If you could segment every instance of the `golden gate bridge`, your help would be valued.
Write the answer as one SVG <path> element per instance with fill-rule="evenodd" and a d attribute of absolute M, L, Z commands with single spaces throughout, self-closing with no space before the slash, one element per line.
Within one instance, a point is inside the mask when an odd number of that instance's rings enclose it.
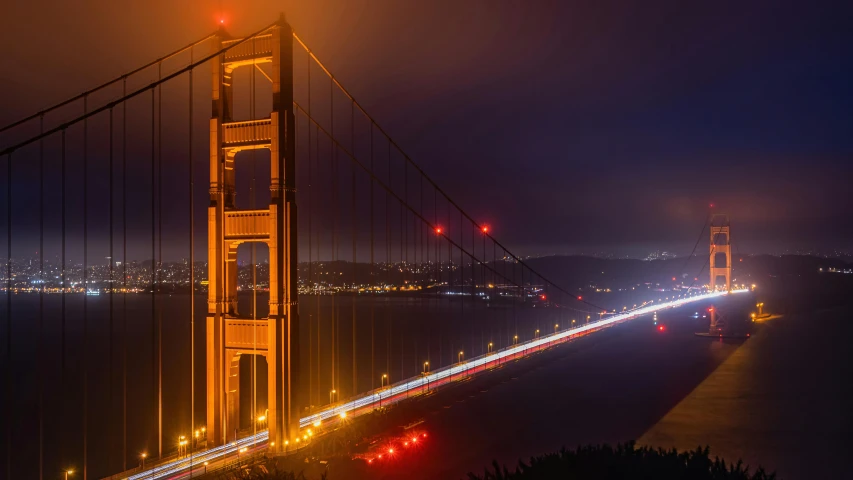
<path fill-rule="evenodd" d="M 725 276 L 725 288 L 704 291 L 690 285 L 683 293 L 612 313 L 549 279 L 495 238 L 487 224 L 472 217 L 414 162 L 319 59 L 283 18 L 245 37 L 233 38 L 223 28 L 113 80 L 1 128 L 9 144 L 0 151 L 6 162 L 5 374 L 5 478 L 52 478 L 58 470 L 85 478 L 160 478 L 204 476 L 214 467 L 258 455 L 287 457 L 354 417 L 631 318 L 732 292 L 730 246 L 724 265 L 711 264 L 713 274 Z M 31 400 L 32 421 L 19 418 L 21 396 Z M 25 371 L 31 388 L 25 393 L 15 388 L 19 371 Z M 27 461 L 18 461 L 21 434 L 26 431 Z M 185 267 L 177 275 L 165 266 L 180 256 Z M 38 256 L 25 268 L 23 257 L 34 250 Z"/>

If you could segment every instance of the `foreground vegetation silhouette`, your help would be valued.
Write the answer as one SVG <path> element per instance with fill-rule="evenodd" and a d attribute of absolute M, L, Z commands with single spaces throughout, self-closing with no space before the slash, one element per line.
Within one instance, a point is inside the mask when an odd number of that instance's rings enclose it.
<path fill-rule="evenodd" d="M 775 473 L 769 474 L 760 467 L 750 475 L 748 466 L 744 466 L 740 460 L 735 464 L 726 464 L 725 460 L 718 458 L 710 459 L 708 446 L 685 452 L 645 447 L 637 448 L 633 442 L 615 446 L 603 445 L 579 447 L 574 450 L 563 449 L 559 452 L 533 457 L 526 463 L 521 460 L 513 472 L 504 467 L 493 461 L 493 471 L 486 469 L 483 475 L 468 473 L 469 480 L 487 480 L 584 479 L 616 479 L 633 478 L 664 480 L 668 479 L 713 480 L 764 480 L 775 479 Z"/>
<path fill-rule="evenodd" d="M 646 447 L 637 448 L 634 442 L 614 446 L 606 445 L 594 445 L 578 447 L 574 450 L 563 449 L 557 452 L 531 457 L 528 462 L 520 461 L 513 471 L 495 461 L 483 474 L 468 473 L 468 480 L 539 480 L 572 479 L 609 479 L 700 480 L 772 480 L 776 478 L 775 473 L 767 473 L 760 467 L 753 473 L 740 461 L 727 464 L 724 459 L 710 457 L 708 447 L 698 447 L 694 450 L 682 452 Z M 302 472 L 296 473 L 269 465 L 270 471 L 248 471 L 232 472 L 226 475 L 227 480 L 308 480 Z M 319 479 L 326 480 L 329 476 L 324 472 Z"/>
<path fill-rule="evenodd" d="M 307 478 L 302 472 L 296 473 L 292 471 L 284 470 L 274 467 L 268 471 L 248 471 L 244 470 L 230 473 L 224 477 L 228 480 L 307 480 Z M 320 480 L 325 480 L 326 476 L 324 473 Z"/>

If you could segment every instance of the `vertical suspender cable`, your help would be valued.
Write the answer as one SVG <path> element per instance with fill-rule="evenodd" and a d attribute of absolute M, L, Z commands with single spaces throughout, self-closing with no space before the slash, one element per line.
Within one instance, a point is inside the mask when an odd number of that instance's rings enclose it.
<path fill-rule="evenodd" d="M 113 176 L 113 145 L 114 129 L 113 108 L 109 108 L 109 165 L 108 169 L 109 173 L 109 185 L 108 189 L 109 195 L 108 205 L 109 211 L 109 267 L 108 265 L 109 279 L 108 350 L 108 370 L 109 374 L 108 385 L 109 391 L 108 396 L 109 406 L 108 410 L 109 414 L 108 419 L 114 413 L 113 406 L 113 306 L 114 281 L 113 268 L 114 263 L 113 252 L 113 224 L 114 220 L 113 203 L 113 185 L 114 181 Z M 113 442 L 109 441 L 109 459 L 113 460 Z M 110 437 L 112 437 L 113 429 L 110 429 Z"/>
<path fill-rule="evenodd" d="M 317 380 L 316 387 L 317 385 L 316 399 L 317 405 L 321 404 L 322 397 L 321 392 L 321 324 L 320 301 L 321 301 L 319 292 L 316 292 L 317 332 Z M 317 159 L 317 168 L 320 169 L 320 143 L 319 126 L 315 126 L 315 148 Z M 321 246 L 319 229 L 318 228 L 317 239 L 317 259 L 320 260 L 320 250 Z"/>
<path fill-rule="evenodd" d="M 482 275 L 482 283 L 481 287 L 484 297 L 488 292 L 486 278 L 486 232 L 484 229 L 479 232 L 482 237 L 482 256 L 480 260 Z M 481 331 L 481 349 L 484 342 L 484 323 L 481 319 L 479 323 Z M 493 331 L 490 331 L 490 342 L 494 339 Z M 476 296 L 475 298 L 475 313 L 476 311 Z M 484 316 L 488 317 L 488 312 Z"/>
<path fill-rule="evenodd" d="M 44 311 L 44 291 L 45 287 L 44 274 L 44 144 L 42 138 L 39 142 L 39 167 L 40 171 L 39 204 L 40 231 L 39 238 L 39 279 L 41 283 L 39 291 L 39 316 L 38 339 L 38 350 L 39 404 L 39 480 L 43 480 L 44 466 L 44 374 L 43 359 Z M 40 115 L 40 133 L 44 132 L 44 115 Z"/>
<path fill-rule="evenodd" d="M 409 223 L 408 212 L 404 207 L 403 203 L 401 203 L 401 259 L 404 266 L 402 270 L 402 278 L 401 285 L 405 285 L 407 281 L 407 275 L 410 279 L 409 270 L 409 261 L 408 254 L 410 238 L 408 234 L 408 229 Z M 404 203 L 408 205 L 408 164 L 404 159 L 403 178 Z M 401 350 L 402 350 L 404 343 L 403 337 L 406 332 L 405 328 L 401 328 Z M 401 379 L 406 378 L 404 371 L 401 370 Z M 401 368 L 403 364 L 403 352 L 401 351 Z M 402 249 L 405 244 L 405 257 Z"/>
<path fill-rule="evenodd" d="M 157 227 L 158 257 L 156 262 L 152 254 L 152 264 L 154 271 L 154 279 L 155 291 L 152 295 L 159 291 L 157 284 L 157 273 L 162 264 L 162 84 L 157 89 L 157 206 Z M 163 440 L 163 393 L 162 370 L 162 309 L 157 309 L 158 334 L 157 339 L 157 368 L 158 390 L 158 443 L 159 455 L 162 456 Z M 158 80 L 161 79 L 162 62 L 158 62 Z"/>
<path fill-rule="evenodd" d="M 389 203 L 390 199 L 390 195 L 386 190 L 385 199 L 385 209 L 386 233 L 385 237 L 386 249 L 386 271 L 389 278 L 386 278 L 386 282 L 390 282 L 391 264 L 391 258 L 390 219 Z M 386 337 L 386 367 L 385 372 L 390 373 L 391 345 L 391 337 L 392 333 L 390 315 L 390 309 L 386 298 L 385 307 L 385 320 L 387 332 Z M 389 141 L 388 148 L 388 184 L 390 189 L 391 181 L 391 145 Z"/>
<path fill-rule="evenodd" d="M 65 384 L 65 356 L 66 333 L 65 329 L 66 317 L 66 275 L 65 271 L 66 221 L 66 201 L 65 197 L 66 183 L 66 130 L 62 129 L 61 173 L 61 197 L 62 201 L 61 216 L 61 304 L 61 339 L 60 358 L 61 374 L 60 387 L 62 391 L 66 391 Z M 64 432 L 65 422 L 64 408 L 61 412 L 60 426 Z M 65 448 L 64 441 L 60 446 L 64 454 Z"/>
<path fill-rule="evenodd" d="M 517 317 L 517 302 L 519 291 L 518 287 L 515 290 L 516 293 L 513 296 L 513 306 L 512 304 L 513 312 L 512 314 L 513 318 L 513 324 L 516 336 L 518 334 Z M 515 283 L 516 275 L 516 269 L 513 263 L 511 266 L 512 282 Z M 506 263 L 509 260 L 505 260 L 508 258 L 506 249 L 504 249 L 504 258 Z"/>
<path fill-rule="evenodd" d="M 337 190 L 337 173 L 336 166 L 337 150 L 334 144 L 334 83 L 330 77 L 330 129 L 332 133 L 330 139 L 330 145 L 331 197 L 333 205 L 332 216 L 333 223 L 332 242 L 332 260 L 331 264 L 333 268 L 337 268 L 337 212 L 339 208 L 339 201 L 336 194 Z M 332 315 L 331 326 L 331 365 L 332 391 L 336 392 L 339 387 L 336 374 L 336 360 L 338 356 L 337 338 L 338 334 L 338 324 L 336 294 L 332 290 L 332 306 L 331 311 Z M 332 287 L 332 283 L 328 286 Z"/>
<path fill-rule="evenodd" d="M 452 298 L 451 295 L 453 291 L 454 280 L 453 263 L 452 244 L 450 241 L 449 233 L 446 233 L 448 241 L 447 243 L 448 247 L 448 300 L 448 310 L 451 316 L 453 312 Z M 453 334 L 452 328 L 449 337 L 449 353 L 450 365 L 453 365 L 454 351 L 455 351 L 453 343 Z M 448 201 L 446 214 L 448 229 L 450 228 L 451 215 L 450 214 L 450 204 Z"/>
<path fill-rule="evenodd" d="M 12 358 L 11 353 L 12 343 L 11 339 L 12 331 L 11 287 L 12 221 L 12 154 L 8 152 L 7 157 L 7 245 L 6 280 L 6 312 L 7 316 L 6 335 L 6 433 L 6 464 L 7 478 L 12 478 L 11 472 L 12 458 L 12 430 L 11 426 L 12 418 L 12 410 L 11 405 L 12 397 L 11 392 L 12 388 L 11 373 L 12 368 L 11 364 Z"/>
<path fill-rule="evenodd" d="M 88 317 L 88 223 L 88 158 L 87 154 L 88 140 L 88 118 L 83 120 L 83 247 L 83 285 L 84 289 L 83 304 L 83 423 L 83 480 L 87 480 L 88 468 L 88 383 Z M 84 96 L 84 113 L 87 113 L 88 96 Z"/>
<path fill-rule="evenodd" d="M 476 298 L 477 289 L 476 286 L 477 282 L 476 275 L 477 273 L 476 264 L 478 260 L 476 256 L 476 242 L 477 230 L 472 221 L 471 226 L 472 237 L 471 262 L 471 269 L 470 273 L 471 279 L 471 304 L 472 308 L 471 319 L 471 341 L 472 345 L 471 350 L 471 356 L 475 355 L 474 350 L 475 333 L 477 321 Z M 482 328 L 481 330 L 481 354 L 483 351 L 484 343 L 483 345 Z"/>
<path fill-rule="evenodd" d="M 194 323 L 195 313 L 194 296 L 195 292 L 194 273 L 194 189 L 192 148 L 193 134 L 193 72 L 191 68 L 188 73 L 188 149 L 187 158 L 188 180 L 188 209 L 189 251 L 189 283 L 190 291 L 189 295 L 190 311 L 190 383 L 191 387 L 190 398 L 190 432 L 195 428 L 195 342 Z M 191 48 L 191 64 L 194 51 Z M 193 447 L 190 452 L 195 452 Z"/>
<path fill-rule="evenodd" d="M 400 202 L 400 233 L 399 237 L 400 243 L 400 264 L 402 265 L 401 272 L 401 280 L 400 284 L 401 286 L 405 283 L 407 265 L 406 259 L 404 256 L 404 240 L 405 234 L 404 207 L 403 202 Z M 399 378 L 402 379 L 406 378 L 404 368 L 404 354 L 405 350 L 404 346 L 405 328 L 399 328 L 401 350 L 400 351 L 400 355 L 401 369 Z M 404 175 L 404 185 L 406 183 Z"/>
<path fill-rule="evenodd" d="M 368 283 L 370 290 L 371 331 L 371 390 L 375 389 L 375 306 L 374 273 L 374 209 L 374 180 L 372 174 L 370 180 L 370 244 L 370 279 Z M 374 139 L 373 124 L 371 121 L 370 126 L 370 170 L 374 173 Z"/>
<path fill-rule="evenodd" d="M 434 242 L 435 244 L 436 272 L 436 293 L 435 312 L 438 319 L 439 317 L 438 324 L 439 330 L 438 334 L 439 348 L 439 369 L 442 365 L 443 353 L 443 332 L 441 316 L 437 314 L 441 306 L 441 298 L 440 296 L 442 280 L 441 267 L 441 258 L 440 237 L 437 232 L 432 232 L 436 234 Z M 434 187 L 434 206 L 433 210 L 434 216 L 433 224 L 438 226 L 437 213 L 437 191 Z"/>
<path fill-rule="evenodd" d="M 357 294 L 357 265 L 356 218 L 356 167 L 355 163 L 351 162 L 351 214 L 352 236 L 352 252 L 351 281 L 355 290 L 355 294 Z M 352 325 L 351 329 L 352 345 L 352 372 L 353 376 L 352 391 L 352 395 L 358 394 L 357 381 L 357 352 L 356 329 L 356 309 L 355 296 L 351 296 L 352 313 Z M 355 153 L 354 108 L 354 102 L 351 102 L 351 152 Z"/>
<path fill-rule="evenodd" d="M 404 245 L 404 235 L 405 231 L 404 218 L 404 207 L 401 201 L 399 205 L 400 209 L 400 221 L 399 225 L 400 229 L 399 239 L 400 243 L 400 264 L 401 278 L 400 285 L 403 285 L 405 278 L 405 272 Z M 399 328 L 400 342 L 401 347 L 400 352 L 401 369 L 399 378 L 401 379 L 405 378 L 404 367 L 404 341 L 405 331 L 403 327 Z"/>
<path fill-rule="evenodd" d="M 307 130 L 308 146 L 308 198 L 307 202 L 308 218 L 308 281 L 307 279 L 308 292 L 315 292 L 313 286 L 313 255 L 312 232 L 313 191 L 311 187 L 312 177 L 312 159 L 313 161 L 310 123 L 309 121 Z M 309 333 L 308 337 L 309 353 L 309 377 L 308 400 L 309 408 L 314 404 L 312 401 L 313 387 L 313 314 L 309 313 Z M 307 106 L 309 120 L 311 116 L 311 58 L 309 54 L 307 57 L 307 93 L 308 97 Z M 319 308 L 316 312 L 319 322 Z"/>
<path fill-rule="evenodd" d="M 253 433 L 257 433 L 257 328 L 257 324 L 253 323 L 252 331 L 253 333 L 253 345 L 251 369 L 251 380 L 252 384 L 251 397 L 251 416 L 253 428 Z M 256 253 L 256 242 L 252 242 L 250 247 L 251 249 L 252 301 L 252 318 L 253 322 L 257 320 L 257 284 Z M 250 209 L 254 210 L 256 203 L 255 195 L 256 173 L 256 159 L 255 148 L 251 153 L 251 174 L 250 193 L 249 197 L 250 203 Z M 250 109 L 250 120 L 255 120 L 255 72 L 256 68 L 252 68 L 250 75 L 250 89 L 249 93 Z M 255 40 L 253 36 L 252 41 L 252 58 L 254 58 L 255 52 Z M 236 260 L 234 269 L 238 269 Z"/>
<path fill-rule="evenodd" d="M 460 221 L 459 238 L 460 262 L 459 266 L 460 270 L 460 290 L 461 294 L 460 305 L 460 324 L 464 329 L 465 316 L 464 312 L 465 296 L 465 289 L 464 264 L 465 260 L 462 246 L 464 245 L 464 218 L 460 209 L 459 214 Z M 460 331 L 460 344 L 464 351 L 464 336 Z M 473 339 L 469 352 L 469 356 L 473 356 Z"/>
<path fill-rule="evenodd" d="M 122 280 L 122 320 L 123 324 L 122 355 L 123 374 L 122 379 L 122 425 L 123 437 L 122 460 L 123 470 L 127 470 L 127 350 L 128 337 L 127 332 L 127 259 L 127 160 L 126 156 L 127 148 L 127 138 L 126 134 L 127 120 L 127 105 L 126 100 L 122 106 L 122 223 L 123 229 Z M 123 96 L 126 96 L 126 86 L 127 80 L 126 76 L 123 80 Z"/>
<path fill-rule="evenodd" d="M 155 91 L 151 88 L 151 146 L 150 180 L 151 186 L 150 197 L 151 263 L 151 287 L 150 298 L 151 305 L 152 351 L 152 390 L 155 395 L 155 408 L 154 417 L 156 425 L 158 452 L 158 456 L 162 456 L 162 439 L 160 422 L 161 414 L 161 399 L 158 381 L 157 349 L 158 345 L 158 330 L 156 310 L 156 251 L 155 234 L 156 210 L 155 181 L 156 171 L 155 167 L 156 159 L 155 137 L 156 117 L 155 112 L 156 102 Z"/>
<path fill-rule="evenodd" d="M 419 229 L 420 245 L 420 261 L 418 265 L 418 271 L 420 275 L 420 285 L 424 286 L 425 275 L 426 273 L 424 260 L 424 239 L 424 224 L 420 223 Z M 419 185 L 420 207 L 419 207 L 422 218 L 426 219 L 426 214 L 424 210 L 423 181 L 423 177 L 421 174 Z M 428 363 L 430 355 L 431 339 L 431 330 L 429 324 L 427 326 L 427 335 L 426 362 Z M 420 308 L 421 312 L 425 312 L 428 310 L 424 308 L 424 293 L 423 289 L 419 295 L 420 299 Z M 428 252 L 426 252 L 426 259 L 428 262 Z"/>
<path fill-rule="evenodd" d="M 418 284 L 423 288 L 424 272 L 424 243 L 424 224 L 421 222 L 418 226 L 418 238 L 420 239 L 421 253 L 420 261 L 418 261 L 418 273 L 420 276 Z M 419 190 L 421 199 L 419 209 L 422 218 L 426 218 L 426 212 L 424 212 L 424 178 L 421 174 Z M 428 363 L 429 359 L 430 335 L 431 331 L 427 323 L 427 335 L 426 360 Z M 418 302 L 421 312 L 425 312 L 423 290 L 418 295 L 419 300 Z M 416 366 L 421 363 L 420 359 L 415 358 Z"/>

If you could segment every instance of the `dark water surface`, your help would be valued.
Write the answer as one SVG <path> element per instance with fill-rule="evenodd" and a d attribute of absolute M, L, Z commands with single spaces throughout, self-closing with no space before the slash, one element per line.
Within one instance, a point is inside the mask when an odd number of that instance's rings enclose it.
<path fill-rule="evenodd" d="M 641 443 L 666 447 L 691 448 L 700 444 L 710 445 L 712 454 L 731 459 L 741 458 L 752 466 L 763 465 L 777 472 L 781 478 L 851 478 L 847 454 L 853 446 L 853 349 L 848 347 L 853 334 L 853 324 L 846 309 L 829 309 L 810 313 L 794 313 L 764 322 L 751 340 L 735 352 L 688 396 L 639 439 Z"/>

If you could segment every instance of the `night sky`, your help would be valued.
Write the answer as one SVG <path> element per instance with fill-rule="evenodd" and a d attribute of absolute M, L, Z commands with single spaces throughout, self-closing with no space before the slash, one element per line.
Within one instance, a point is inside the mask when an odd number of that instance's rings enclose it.
<path fill-rule="evenodd" d="M 523 254 L 599 252 L 641 256 L 656 249 L 688 254 L 711 204 L 731 217 L 738 252 L 853 249 L 853 202 L 849 192 L 853 172 L 853 8 L 849 2 L 661 2 L 324 0 L 320 1 L 36 1 L 6 2 L 0 20 L 4 68 L 0 78 L 2 125 L 119 75 L 214 30 L 220 16 L 234 35 L 249 33 L 273 21 L 282 10 L 296 31 L 405 150 L 463 207 L 493 227 L 494 236 Z"/>

